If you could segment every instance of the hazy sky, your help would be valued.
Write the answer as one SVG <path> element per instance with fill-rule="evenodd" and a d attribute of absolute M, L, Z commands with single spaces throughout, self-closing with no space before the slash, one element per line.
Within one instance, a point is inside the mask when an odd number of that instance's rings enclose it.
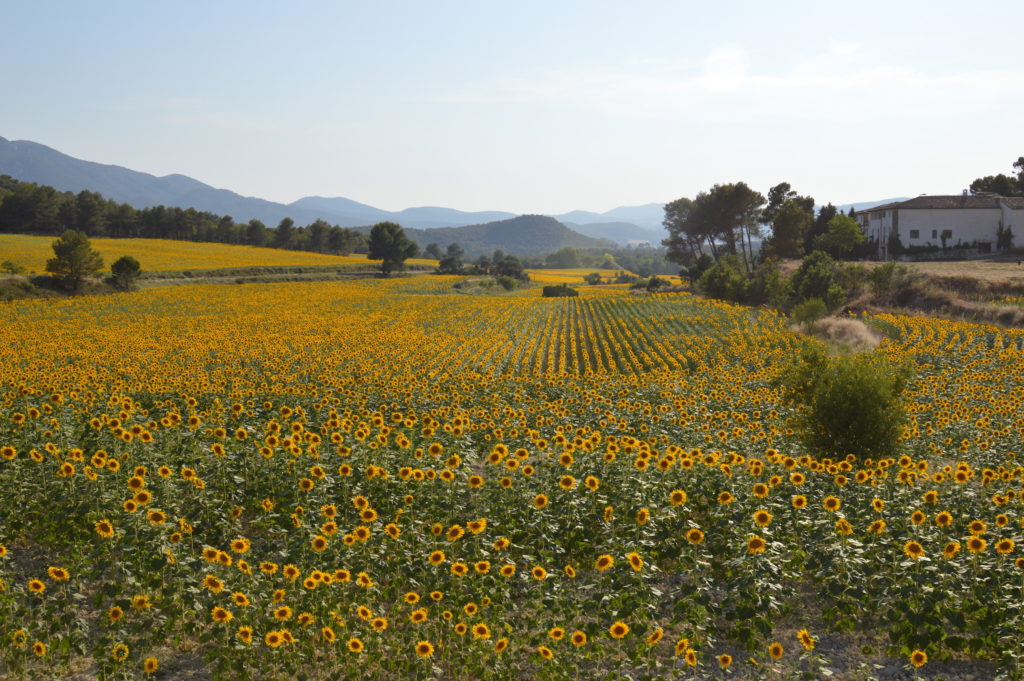
<path fill-rule="evenodd" d="M 77 157 L 162 175 L 177 172 L 237 192 L 287 203 L 305 195 L 344 196 L 389 210 L 424 205 L 547 213 L 674 200 L 724 182 L 743 180 L 762 192 L 782 180 L 825 204 L 961 191 L 978 175 L 1010 172 L 1012 161 L 1024 153 L 1024 2 L 607 2 L 448 2 L 444 0 L 396 2 L 67 1 L 3 0 L 0 22 L 0 137 L 37 141 Z"/>

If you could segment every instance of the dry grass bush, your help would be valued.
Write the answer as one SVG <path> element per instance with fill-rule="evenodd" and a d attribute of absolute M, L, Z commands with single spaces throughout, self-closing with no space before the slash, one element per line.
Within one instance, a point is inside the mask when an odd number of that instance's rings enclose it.
<path fill-rule="evenodd" d="M 831 345 L 843 346 L 857 352 L 868 351 L 872 350 L 878 346 L 883 338 L 882 334 L 856 319 L 839 317 L 827 317 L 815 322 L 811 335 Z"/>

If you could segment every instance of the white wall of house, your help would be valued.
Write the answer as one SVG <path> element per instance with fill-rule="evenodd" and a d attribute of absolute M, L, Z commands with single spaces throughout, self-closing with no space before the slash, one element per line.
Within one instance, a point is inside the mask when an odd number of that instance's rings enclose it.
<path fill-rule="evenodd" d="M 904 246 L 942 245 L 942 233 L 947 232 L 946 245 L 954 246 L 959 243 L 966 244 L 974 241 L 991 243 L 994 247 L 998 227 L 1003 211 L 997 208 L 977 209 L 900 209 L 898 219 L 899 236 Z"/>

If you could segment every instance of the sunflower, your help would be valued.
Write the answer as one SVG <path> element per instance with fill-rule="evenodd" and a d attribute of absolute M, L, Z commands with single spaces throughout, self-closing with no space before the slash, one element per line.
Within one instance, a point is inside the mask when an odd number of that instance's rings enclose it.
<path fill-rule="evenodd" d="M 37 594 L 41 594 L 45 592 L 46 588 L 45 583 L 38 579 L 30 579 L 27 584 L 28 589 L 32 592 Z"/>
<path fill-rule="evenodd" d="M 272 648 L 277 648 L 285 641 L 280 631 L 270 631 L 264 636 L 264 641 L 266 645 Z"/>
<path fill-rule="evenodd" d="M 630 629 L 628 625 L 621 621 L 617 621 L 609 627 L 609 632 L 610 636 L 616 639 L 622 639 L 629 633 Z"/>
<path fill-rule="evenodd" d="M 537 649 L 538 654 L 543 658 L 550 661 L 554 656 L 553 652 L 546 646 L 539 646 Z"/>
<path fill-rule="evenodd" d="M 359 638 L 353 637 L 348 640 L 347 645 L 348 650 L 353 653 L 361 653 L 364 649 L 364 644 Z"/>
<path fill-rule="evenodd" d="M 687 496 L 686 492 L 682 490 L 676 489 L 671 492 L 669 496 L 669 500 L 672 505 L 677 506 L 684 505 L 687 501 Z"/>
<path fill-rule="evenodd" d="M 605 553 L 604 555 L 599 556 L 595 563 L 595 568 L 599 571 L 605 571 L 609 569 L 614 565 L 615 561 L 614 557 Z"/>
<path fill-rule="evenodd" d="M 121 620 L 124 616 L 124 612 L 122 608 L 118 606 L 114 606 L 109 609 L 107 614 L 108 618 L 111 622 L 117 622 Z"/>
<path fill-rule="evenodd" d="M 943 557 L 948 559 L 952 558 L 958 554 L 961 548 L 961 543 L 953 541 L 946 544 L 944 548 L 942 553 Z"/>
<path fill-rule="evenodd" d="M 636 515 L 636 520 L 637 524 L 641 525 L 645 525 L 648 521 L 650 517 L 650 511 L 646 508 L 641 508 Z"/>
<path fill-rule="evenodd" d="M 129 647 L 123 643 L 119 643 L 114 645 L 111 652 L 112 659 L 117 662 L 123 662 L 129 655 Z"/>
<path fill-rule="evenodd" d="M 696 651 L 690 648 L 685 651 L 684 658 L 688 666 L 696 666 L 698 662 Z"/>
<path fill-rule="evenodd" d="M 414 623 L 418 624 L 424 621 L 428 618 L 428 612 L 426 608 L 420 608 L 413 611 L 409 614 L 409 620 Z"/>
<path fill-rule="evenodd" d="M 464 576 L 468 574 L 469 570 L 468 566 L 464 563 L 460 562 L 454 562 L 451 566 L 450 570 L 453 575 L 458 576 Z"/>
<path fill-rule="evenodd" d="M 545 508 L 548 504 L 548 497 L 544 494 L 537 494 L 533 501 L 533 506 L 538 509 Z"/>
<path fill-rule="evenodd" d="M 104 519 L 96 522 L 94 525 L 94 529 L 97 534 L 102 537 L 107 538 L 113 537 L 115 533 L 113 526 L 109 520 Z"/>
<path fill-rule="evenodd" d="M 203 581 L 203 586 L 214 593 L 220 593 L 224 587 L 223 582 L 215 576 L 211 574 L 207 574 Z"/>
<path fill-rule="evenodd" d="M 912 665 L 916 668 L 920 667 L 927 663 L 928 659 L 927 655 L 924 651 L 918 650 L 914 650 L 911 654 L 909 660 Z"/>
<path fill-rule="evenodd" d="M 952 525 L 953 519 L 952 515 L 947 511 L 942 511 L 936 515 L 935 520 L 935 524 L 939 527 L 948 527 Z"/>
<path fill-rule="evenodd" d="M 676 642 L 674 651 L 676 656 L 680 656 L 684 654 L 689 648 L 689 638 L 681 638 Z"/>
<path fill-rule="evenodd" d="M 312 539 L 310 543 L 313 550 L 317 552 L 322 552 L 327 548 L 328 542 L 327 538 L 321 535 L 317 535 Z"/>
<path fill-rule="evenodd" d="M 747 552 L 752 555 L 763 553 L 766 548 L 766 543 L 764 539 L 757 535 L 752 535 L 748 538 L 747 545 Z"/>
<path fill-rule="evenodd" d="M 65 581 L 69 579 L 69 571 L 62 567 L 54 567 L 52 566 L 48 568 L 47 572 L 51 579 L 55 581 Z"/>
<path fill-rule="evenodd" d="M 664 631 L 660 626 L 651 632 L 648 636 L 646 640 L 647 644 L 652 646 L 656 644 L 661 641 L 664 635 Z"/>
<path fill-rule="evenodd" d="M 513 576 L 516 571 L 516 566 L 513 564 L 507 564 L 500 567 L 499 573 L 504 577 L 509 578 Z"/>
<path fill-rule="evenodd" d="M 370 620 L 370 627 L 376 631 L 383 631 L 387 629 L 388 625 L 388 620 L 383 617 L 376 617 Z"/>
<path fill-rule="evenodd" d="M 476 640 L 482 640 L 489 639 L 491 635 L 488 625 L 483 623 L 479 623 L 472 626 L 472 637 Z"/>
<path fill-rule="evenodd" d="M 985 551 L 988 545 L 987 541 L 979 536 L 972 536 L 967 541 L 967 549 L 972 553 L 979 554 Z"/>
<path fill-rule="evenodd" d="M 146 657 L 143 662 L 143 669 L 144 673 L 149 674 L 155 673 L 158 669 L 158 661 L 156 657 Z"/>
<path fill-rule="evenodd" d="M 802 629 L 797 632 L 797 638 L 806 650 L 812 650 L 815 646 L 815 640 L 806 629 Z"/>
<path fill-rule="evenodd" d="M 968 524 L 968 530 L 972 535 L 979 536 L 985 533 L 987 529 L 986 523 L 980 520 L 975 520 Z"/>
<path fill-rule="evenodd" d="M 433 645 L 427 641 L 419 641 L 415 646 L 416 655 L 422 658 L 427 658 L 432 656 L 435 650 Z"/>
<path fill-rule="evenodd" d="M 569 579 L 574 579 L 577 575 L 575 568 L 571 565 L 567 564 L 564 568 L 564 572 Z"/>
<path fill-rule="evenodd" d="M 247 553 L 250 549 L 250 541 L 246 538 L 243 537 L 232 540 L 230 546 L 231 550 L 236 553 L 241 554 Z"/>
<path fill-rule="evenodd" d="M 547 577 L 547 573 L 546 569 L 540 566 L 536 566 L 532 568 L 531 573 L 534 579 L 538 581 L 543 581 Z"/>
<path fill-rule="evenodd" d="M 211 612 L 211 618 L 214 622 L 221 623 L 229 622 L 233 617 L 233 613 L 219 606 L 215 606 Z"/>
<path fill-rule="evenodd" d="M 823 506 L 827 511 L 834 512 L 840 509 L 842 504 L 841 500 L 834 496 L 827 496 L 823 501 Z"/>
<path fill-rule="evenodd" d="M 695 545 L 701 543 L 704 539 L 704 533 L 700 529 L 696 528 L 690 528 L 686 533 L 686 538 L 688 542 Z"/>
<path fill-rule="evenodd" d="M 718 503 L 722 505 L 727 505 L 733 501 L 733 495 L 727 491 L 722 491 L 718 496 Z"/>
<path fill-rule="evenodd" d="M 807 498 L 803 495 L 794 495 L 791 502 L 793 508 L 798 509 L 802 509 L 806 507 L 808 502 Z"/>
<path fill-rule="evenodd" d="M 766 527 L 771 523 L 772 519 L 771 513 L 763 509 L 758 509 L 752 516 L 755 525 L 762 527 Z"/>
<path fill-rule="evenodd" d="M 36 641 L 32 647 L 33 652 L 37 657 L 41 657 L 45 655 L 47 651 L 45 644 L 40 641 Z"/>
<path fill-rule="evenodd" d="M 912 514 L 910 518 L 912 525 L 920 525 L 924 523 L 926 519 L 926 516 L 923 511 L 919 510 L 915 510 Z"/>
<path fill-rule="evenodd" d="M 479 606 L 473 602 L 469 602 L 462 607 L 467 616 L 471 617 L 476 615 L 479 610 Z"/>
<path fill-rule="evenodd" d="M 634 571 L 638 571 L 642 569 L 644 564 L 642 557 L 636 552 L 632 552 L 626 555 L 626 560 L 629 562 L 630 566 Z"/>
<path fill-rule="evenodd" d="M 1014 540 L 1008 538 L 1004 538 L 997 541 L 995 545 L 996 551 L 1001 554 L 1009 554 L 1014 550 L 1015 546 Z"/>
<path fill-rule="evenodd" d="M 727 654 L 721 654 L 718 658 L 719 665 L 723 670 L 728 668 L 732 663 L 732 659 L 731 655 Z"/>
<path fill-rule="evenodd" d="M 784 649 L 781 643 L 777 642 L 772 642 L 768 647 L 768 653 L 771 658 L 775 660 L 781 659 L 784 653 Z"/>
<path fill-rule="evenodd" d="M 446 558 L 444 552 L 438 550 L 433 552 L 428 556 L 428 560 L 431 564 L 435 565 L 439 565 L 444 562 Z"/>
<path fill-rule="evenodd" d="M 918 541 L 912 540 L 905 543 L 903 547 L 903 551 L 910 559 L 917 560 L 926 554 L 923 547 Z"/>

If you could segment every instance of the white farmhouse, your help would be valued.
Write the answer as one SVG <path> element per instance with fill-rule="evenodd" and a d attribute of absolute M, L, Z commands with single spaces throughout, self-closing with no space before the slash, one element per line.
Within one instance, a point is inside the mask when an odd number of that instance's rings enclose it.
<path fill-rule="evenodd" d="M 879 256 L 887 260 L 888 242 L 892 233 L 896 231 L 904 247 L 923 246 L 953 247 L 973 245 L 981 252 L 990 252 L 996 248 L 999 227 L 1012 230 L 1016 245 L 1024 245 L 1024 197 L 1004 197 L 991 194 L 966 194 L 960 195 L 924 195 L 904 201 L 881 205 L 860 211 L 857 216 L 865 235 L 879 244 Z"/>

